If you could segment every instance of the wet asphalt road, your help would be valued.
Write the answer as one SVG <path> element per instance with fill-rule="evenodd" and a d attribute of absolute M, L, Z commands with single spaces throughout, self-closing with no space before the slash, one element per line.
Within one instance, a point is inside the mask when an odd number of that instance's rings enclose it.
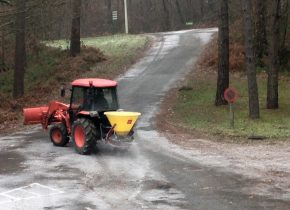
<path fill-rule="evenodd" d="M 152 35 L 156 41 L 154 45 L 144 58 L 119 79 L 119 93 L 121 108 L 132 111 L 140 111 L 143 115 L 137 126 L 136 142 L 127 152 L 104 145 L 99 145 L 98 151 L 90 156 L 82 156 L 75 153 L 71 144 L 64 148 L 54 147 L 50 142 L 47 133 L 43 133 L 39 128 L 30 128 L 26 131 L 7 136 L 0 136 L 0 209 L 6 210 L 59 209 L 76 210 L 143 209 L 286 209 L 290 209 L 290 202 L 280 200 L 276 198 L 270 198 L 252 195 L 251 186 L 258 184 L 258 180 L 250 180 L 220 168 L 209 168 L 196 161 L 182 149 L 168 143 L 168 141 L 154 130 L 154 116 L 166 92 L 176 84 L 190 69 L 201 51 L 202 47 L 209 39 L 214 30 L 201 30 L 163 33 Z"/>

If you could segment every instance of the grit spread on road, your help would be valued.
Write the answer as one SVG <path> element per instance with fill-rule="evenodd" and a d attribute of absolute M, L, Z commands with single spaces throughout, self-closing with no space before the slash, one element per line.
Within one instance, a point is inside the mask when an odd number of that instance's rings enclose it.
<path fill-rule="evenodd" d="M 197 160 L 195 156 L 180 148 L 171 144 L 154 129 L 154 116 L 166 92 L 189 72 L 202 49 L 216 29 L 197 30 L 153 34 L 155 44 L 142 60 L 130 69 L 126 74 L 119 78 L 119 95 L 121 107 L 126 110 L 142 112 L 143 115 L 137 127 L 136 142 L 127 152 L 104 145 L 99 145 L 98 151 L 89 156 L 82 156 L 76 153 L 72 147 L 71 142 L 66 148 L 57 148 L 51 144 L 47 133 L 43 133 L 40 128 L 31 127 L 25 131 L 8 136 L 1 136 L 0 141 L 0 209 L 6 210 L 63 209 L 73 210 L 90 209 L 188 209 L 288 209 L 290 203 L 276 198 L 253 194 L 245 191 L 258 182 L 213 166 L 205 165 Z"/>

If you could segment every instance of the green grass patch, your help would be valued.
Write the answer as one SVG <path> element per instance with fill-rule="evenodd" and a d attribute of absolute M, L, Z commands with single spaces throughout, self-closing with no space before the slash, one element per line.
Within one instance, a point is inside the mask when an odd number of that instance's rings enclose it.
<path fill-rule="evenodd" d="M 148 38 L 144 36 L 136 35 L 115 35 L 111 36 L 107 36 L 88 38 L 84 38 L 81 40 L 82 44 L 86 46 L 99 48 L 103 52 L 110 57 L 118 56 L 117 57 L 124 55 L 124 57 L 131 56 L 135 54 L 138 49 L 142 48 L 147 44 L 148 40 Z M 63 49 L 68 49 L 69 47 L 69 42 L 66 40 L 57 40 L 59 41 L 47 42 L 47 45 Z"/>
<path fill-rule="evenodd" d="M 249 118 L 248 109 L 247 79 L 233 78 L 230 85 L 236 87 L 239 92 L 239 98 L 235 106 L 235 128 L 230 130 L 229 121 L 229 110 L 228 106 L 216 107 L 214 105 L 216 86 L 216 81 L 213 79 L 204 80 L 204 79 L 195 80 L 193 85 L 193 90 L 187 91 L 180 91 L 176 102 L 173 108 L 174 118 L 179 123 L 189 128 L 206 134 L 233 137 L 248 137 L 253 135 L 262 136 L 269 138 L 274 138 L 285 139 L 290 137 L 290 99 L 289 97 L 290 85 L 289 81 L 280 81 L 280 87 L 279 91 L 280 101 L 280 108 L 277 110 L 266 110 L 266 83 L 265 79 L 258 79 L 259 87 L 260 103 L 261 119 L 253 120 Z"/>
<path fill-rule="evenodd" d="M 120 34 L 118 35 L 106 36 L 90 38 L 82 38 L 82 45 L 96 48 L 100 49 L 104 53 L 108 60 L 97 65 L 94 70 L 93 74 L 87 75 L 86 74 L 83 76 L 88 76 L 95 75 L 99 77 L 103 77 L 113 79 L 118 75 L 124 72 L 124 70 L 135 62 L 149 45 L 151 40 L 148 37 L 140 35 L 124 35 Z M 62 49 L 68 49 L 70 43 L 66 40 L 60 40 L 56 41 L 50 42 L 45 43 L 50 46 Z"/>

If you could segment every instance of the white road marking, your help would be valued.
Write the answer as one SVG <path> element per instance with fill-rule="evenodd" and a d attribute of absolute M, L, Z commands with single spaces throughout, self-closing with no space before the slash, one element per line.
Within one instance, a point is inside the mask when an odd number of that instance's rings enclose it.
<path fill-rule="evenodd" d="M 33 192 L 29 192 L 23 189 L 18 189 L 21 191 L 25 192 L 26 193 L 33 194 L 35 196 L 39 196 L 39 194 Z"/>
<path fill-rule="evenodd" d="M 34 183 L 30 185 L 33 186 L 39 186 L 40 187 L 49 189 L 49 190 L 58 192 L 60 194 L 64 193 L 64 192 L 54 188 L 52 188 L 48 186 L 42 185 L 38 183 Z"/>
<path fill-rule="evenodd" d="M 0 194 L 0 196 L 3 196 L 10 199 L 14 200 L 18 199 L 14 197 L 9 195 L 4 194 Z M 0 202 L 0 204 L 1 204 L 1 203 Z"/>
<path fill-rule="evenodd" d="M 44 185 L 42 185 L 38 183 L 32 183 L 32 184 L 25 186 L 17 188 L 4 192 L 0 193 L 0 197 L 5 197 L 6 199 L 7 200 L 0 201 L 0 205 L 2 204 L 19 201 L 24 200 L 28 200 L 30 199 L 43 197 L 56 195 L 61 194 L 65 193 L 64 192 L 60 190 Z"/>

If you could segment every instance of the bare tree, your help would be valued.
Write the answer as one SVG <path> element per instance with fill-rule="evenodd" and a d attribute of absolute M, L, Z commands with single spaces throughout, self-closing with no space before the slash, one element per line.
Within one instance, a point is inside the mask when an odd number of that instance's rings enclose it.
<path fill-rule="evenodd" d="M 181 9 L 180 2 L 177 0 L 175 2 L 177 10 L 177 13 L 179 17 L 181 25 L 182 24 L 186 23 L 185 22 L 183 13 Z"/>
<path fill-rule="evenodd" d="M 224 92 L 229 86 L 229 29 L 228 8 L 228 0 L 221 0 L 220 3 L 220 11 L 219 42 L 219 61 L 218 70 L 217 89 L 215 103 L 216 107 L 217 106 L 228 104 L 224 98 Z"/>
<path fill-rule="evenodd" d="M 279 22 L 280 22 L 280 39 L 279 48 L 280 65 L 284 65 L 288 62 L 289 58 L 289 52 L 286 46 L 287 45 L 288 33 L 290 31 L 288 31 L 290 27 L 289 26 L 289 0 L 281 0 L 281 18 Z"/>
<path fill-rule="evenodd" d="M 112 4 L 111 0 L 104 0 L 106 1 L 107 13 L 107 22 L 108 28 L 112 28 L 113 27 L 112 14 Z"/>
<path fill-rule="evenodd" d="M 164 29 L 165 31 L 169 31 L 171 27 L 170 14 L 169 8 L 167 7 L 169 7 L 169 3 L 170 3 L 172 2 L 167 3 L 169 2 L 164 0 L 162 1 L 163 3 L 163 9 L 165 14 L 164 19 Z"/>
<path fill-rule="evenodd" d="M 26 47 L 25 42 L 26 44 L 25 34 L 26 4 L 26 0 L 17 0 L 16 3 L 16 12 L 15 29 L 16 33 L 15 54 L 15 61 L 14 82 L 14 89 L 13 94 L 14 98 L 17 98 L 23 96 L 24 92 L 24 77 L 26 61 Z"/>
<path fill-rule="evenodd" d="M 258 89 L 256 73 L 255 62 L 254 52 L 253 41 L 253 29 L 252 8 L 252 0 L 242 0 L 242 4 L 244 21 L 244 29 L 246 53 L 246 63 L 248 82 L 249 107 L 249 114 L 250 118 L 255 119 L 260 117 L 259 104 L 259 100 Z"/>
<path fill-rule="evenodd" d="M 0 0 L 0 3 L 7 4 L 7 5 L 11 5 L 9 1 L 5 0 Z"/>
<path fill-rule="evenodd" d="M 270 67 L 268 73 L 267 95 L 267 108 L 270 109 L 275 109 L 279 108 L 278 84 L 279 74 L 280 63 L 279 54 L 279 44 L 280 30 L 281 8 L 281 0 L 274 0 L 273 3 L 273 8 L 271 14 L 272 18 L 271 23 L 271 31 L 270 52 Z"/>
<path fill-rule="evenodd" d="M 203 21 L 204 15 L 205 11 L 204 13 L 205 7 L 205 1 L 203 0 L 199 0 L 200 10 L 200 16 Z"/>
<path fill-rule="evenodd" d="M 262 61 L 264 56 L 267 52 L 267 34 L 266 30 L 267 14 L 267 0 L 256 0 L 256 24 L 255 43 L 255 51 L 257 62 L 257 66 L 263 66 L 263 61 Z"/>
<path fill-rule="evenodd" d="M 283 28 L 282 33 L 282 45 L 285 46 L 285 42 L 287 37 L 287 33 L 289 32 L 289 17 L 290 1 L 288 0 L 282 0 L 281 6 L 282 10 L 282 30 Z"/>
<path fill-rule="evenodd" d="M 70 50 L 71 56 L 75 56 L 79 54 L 80 54 L 81 48 L 81 43 L 80 39 L 81 29 L 80 23 L 81 15 L 81 10 L 82 0 L 73 0 L 73 4 L 72 13 L 73 13 L 71 31 L 71 35 Z"/>

